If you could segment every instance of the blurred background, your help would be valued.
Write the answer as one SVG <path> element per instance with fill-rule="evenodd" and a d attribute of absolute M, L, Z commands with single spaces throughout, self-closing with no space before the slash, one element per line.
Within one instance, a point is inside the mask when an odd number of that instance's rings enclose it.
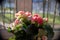
<path fill-rule="evenodd" d="M 60 36 L 59 32 L 60 34 L 60 0 L 0 0 L 0 31 L 1 39 L 3 40 L 7 40 L 11 35 L 12 37 L 12 34 L 7 32 L 6 29 L 7 26 L 8 28 L 9 24 L 10 24 L 15 20 L 14 16 L 16 16 L 14 14 L 19 11 L 21 10 L 22 11 L 30 11 L 32 14 L 37 13 L 44 18 L 45 17 L 47 17 L 49 21 L 48 21 L 51 25 L 54 30 L 55 35 L 54 36 L 52 40 L 60 40 L 59 38 Z"/>

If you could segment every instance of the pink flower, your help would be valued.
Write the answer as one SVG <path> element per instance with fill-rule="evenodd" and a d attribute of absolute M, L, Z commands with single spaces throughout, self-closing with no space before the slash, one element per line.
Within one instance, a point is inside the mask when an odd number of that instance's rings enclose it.
<path fill-rule="evenodd" d="M 40 18 L 37 14 L 32 17 L 32 22 L 37 22 L 38 24 L 42 24 L 43 22 L 43 20 L 41 16 Z"/>
<path fill-rule="evenodd" d="M 43 18 L 44 21 L 48 22 L 48 18 Z"/>
<path fill-rule="evenodd" d="M 17 12 L 15 15 L 15 17 L 16 19 L 19 15 Z"/>
<path fill-rule="evenodd" d="M 37 17 L 32 17 L 32 22 L 36 22 L 37 21 Z"/>
<path fill-rule="evenodd" d="M 38 15 L 39 14 L 34 14 L 34 16 L 32 18 L 33 21 L 37 21 Z"/>
<path fill-rule="evenodd" d="M 17 18 L 17 17 L 22 15 L 26 12 L 22 11 L 19 11 L 19 12 L 15 14 L 15 18 Z"/>
<path fill-rule="evenodd" d="M 31 16 L 31 13 L 27 11 L 25 14 L 27 16 Z"/>
<path fill-rule="evenodd" d="M 40 16 L 38 14 L 34 14 L 35 18 L 36 17 Z"/>
<path fill-rule="evenodd" d="M 39 24 L 43 24 L 43 19 L 41 17 L 37 17 L 37 21 Z"/>
<path fill-rule="evenodd" d="M 23 15 L 25 12 L 24 11 L 20 11 L 17 13 Z"/>
<path fill-rule="evenodd" d="M 15 23 L 15 25 L 19 23 L 19 20 L 16 19 L 14 23 Z"/>

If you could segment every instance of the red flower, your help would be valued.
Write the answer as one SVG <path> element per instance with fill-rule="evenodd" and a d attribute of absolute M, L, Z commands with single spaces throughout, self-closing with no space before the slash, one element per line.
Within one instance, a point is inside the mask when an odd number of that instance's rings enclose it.
<path fill-rule="evenodd" d="M 34 22 L 38 22 L 36 23 L 41 24 L 43 23 L 43 21 L 42 17 L 39 17 L 36 13 L 32 18 L 33 23 Z"/>
<path fill-rule="evenodd" d="M 43 24 L 43 19 L 41 17 L 37 17 L 37 21 L 39 24 Z"/>
<path fill-rule="evenodd" d="M 37 21 L 38 15 L 39 14 L 34 14 L 34 16 L 32 18 L 33 21 Z"/>

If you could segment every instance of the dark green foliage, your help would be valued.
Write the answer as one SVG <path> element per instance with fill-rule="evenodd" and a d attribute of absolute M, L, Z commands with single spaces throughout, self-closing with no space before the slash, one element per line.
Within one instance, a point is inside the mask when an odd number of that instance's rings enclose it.
<path fill-rule="evenodd" d="M 34 35 L 38 34 L 38 27 L 35 26 L 35 24 L 30 24 L 32 25 L 29 25 L 27 30 L 33 34 Z"/>
<path fill-rule="evenodd" d="M 44 26 L 44 28 L 47 32 L 49 36 L 50 35 L 52 38 L 54 36 L 53 27 L 52 29 L 51 25 L 47 24 Z"/>
<path fill-rule="evenodd" d="M 23 20 L 23 21 L 26 25 L 30 25 L 31 23 L 31 21 L 26 19 Z"/>
<path fill-rule="evenodd" d="M 19 31 L 18 30 L 15 34 L 16 38 L 14 39 L 19 40 L 24 40 L 26 35 L 25 31 L 23 30 Z"/>
<path fill-rule="evenodd" d="M 28 28 L 24 28 L 23 26 L 22 30 L 19 30 L 18 26 L 16 29 L 17 30 L 11 31 L 11 32 L 16 36 L 10 39 L 14 40 L 12 39 L 17 40 L 34 40 L 35 35 L 36 37 L 35 39 L 40 36 L 41 38 L 43 35 L 48 37 L 49 36 L 52 38 L 54 34 L 53 29 L 49 24 L 46 24 L 42 26 L 42 25 L 38 27 L 34 24 L 31 24 L 26 27 Z M 10 29 L 9 28 L 9 30 L 10 30 Z M 39 31 L 39 29 L 40 29 L 40 30 Z M 37 35 L 38 36 L 36 36 L 36 35 Z"/>
<path fill-rule="evenodd" d="M 18 30 L 15 34 L 14 32 L 15 37 L 14 39 L 14 35 L 12 38 L 9 39 L 14 40 L 12 39 L 17 40 L 33 40 L 33 34 L 29 34 L 27 33 L 23 30 L 19 31 Z"/>

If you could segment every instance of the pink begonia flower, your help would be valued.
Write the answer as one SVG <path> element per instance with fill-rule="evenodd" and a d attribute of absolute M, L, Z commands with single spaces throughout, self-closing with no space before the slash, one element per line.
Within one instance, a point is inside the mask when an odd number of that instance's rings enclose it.
<path fill-rule="evenodd" d="M 17 18 L 17 17 L 22 15 L 26 12 L 22 11 L 19 11 L 19 12 L 15 14 L 15 18 Z"/>
<path fill-rule="evenodd" d="M 17 13 L 23 15 L 25 12 L 24 11 L 20 11 Z"/>
<path fill-rule="evenodd" d="M 19 15 L 17 12 L 15 15 L 15 17 L 16 19 Z"/>
<path fill-rule="evenodd" d="M 15 25 L 19 23 L 19 20 L 16 19 L 14 23 L 15 23 Z"/>
<path fill-rule="evenodd" d="M 33 21 L 37 21 L 37 17 L 34 17 L 33 15 L 32 20 Z"/>
<path fill-rule="evenodd" d="M 43 24 L 43 19 L 41 17 L 37 17 L 37 21 L 39 24 Z"/>
<path fill-rule="evenodd" d="M 40 16 L 38 14 L 34 14 L 32 18 L 33 21 L 37 21 L 37 18 Z"/>
<path fill-rule="evenodd" d="M 42 16 L 41 18 L 38 14 L 34 15 L 32 18 L 32 22 L 37 22 L 38 24 L 42 24 L 43 22 Z"/>
<path fill-rule="evenodd" d="M 44 21 L 48 22 L 48 18 L 43 18 Z"/>
<path fill-rule="evenodd" d="M 38 14 L 34 14 L 34 17 L 38 17 L 39 15 Z"/>
<path fill-rule="evenodd" d="M 31 13 L 27 11 L 26 13 L 25 11 L 25 15 L 28 16 L 26 17 L 31 16 Z"/>

